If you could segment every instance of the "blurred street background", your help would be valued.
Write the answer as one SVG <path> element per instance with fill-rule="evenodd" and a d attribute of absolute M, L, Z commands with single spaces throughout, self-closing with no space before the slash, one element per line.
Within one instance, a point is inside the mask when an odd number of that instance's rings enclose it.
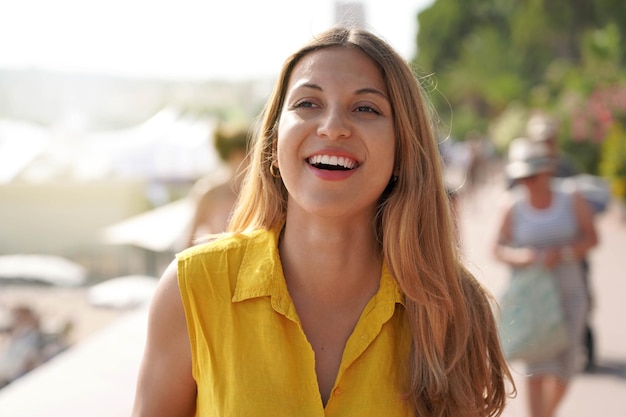
<path fill-rule="evenodd" d="M 560 152 L 571 161 L 577 172 L 600 178 L 610 187 L 611 203 L 596 219 L 600 243 L 591 255 L 592 318 L 596 347 L 597 367 L 576 376 L 558 417 L 626 417 L 626 327 L 623 323 L 626 280 L 626 11 L 621 2 L 606 0 L 542 0 L 533 2 L 445 0 L 351 1 L 324 0 L 307 4 L 285 0 L 178 1 L 110 0 L 28 0 L 0 2 L 0 356 L 10 348 L 11 311 L 18 306 L 30 307 L 49 343 L 44 363 L 4 387 L 0 374 L 0 417 L 81 416 L 128 417 L 145 334 L 146 307 L 163 268 L 184 245 L 194 208 L 192 191 L 199 181 L 218 177 L 225 168 L 211 140 L 218 125 L 251 125 L 260 112 L 285 57 L 312 35 L 335 24 L 360 25 L 386 38 L 414 67 L 432 101 L 448 185 L 458 191 L 460 236 L 468 266 L 497 298 L 507 284 L 508 270 L 491 257 L 490 248 L 496 232 L 495 209 L 506 187 L 502 171 L 509 142 L 522 135 L 530 113 L 539 109 L 559 120 L 558 141 Z M 519 392 L 505 413 L 505 417 L 528 417 L 522 364 L 513 364 Z"/>

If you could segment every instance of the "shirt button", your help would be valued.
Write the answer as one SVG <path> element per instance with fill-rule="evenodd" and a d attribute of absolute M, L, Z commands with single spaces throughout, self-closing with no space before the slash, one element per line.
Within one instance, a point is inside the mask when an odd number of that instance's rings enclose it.
<path fill-rule="evenodd" d="M 341 388 L 336 388 L 334 391 L 334 395 L 339 396 L 343 393 L 342 392 Z"/>

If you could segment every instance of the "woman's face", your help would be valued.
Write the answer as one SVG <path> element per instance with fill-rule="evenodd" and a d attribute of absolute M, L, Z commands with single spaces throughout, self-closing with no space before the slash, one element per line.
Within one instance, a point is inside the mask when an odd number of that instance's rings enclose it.
<path fill-rule="evenodd" d="M 533 190 L 544 188 L 549 183 L 552 176 L 551 171 L 542 171 L 544 172 L 539 172 L 529 176 L 519 179 L 519 182 L 525 186 L 532 191 Z"/>
<path fill-rule="evenodd" d="M 313 214 L 323 216 L 372 216 L 379 198 L 390 180 L 394 167 L 395 140 L 392 109 L 387 90 L 377 66 L 369 57 L 359 50 L 339 47 L 332 47 L 313 52 L 302 58 L 294 68 L 287 87 L 284 106 L 280 115 L 277 138 L 277 159 L 282 179 L 289 194 L 288 206 L 290 211 L 298 208 Z"/>

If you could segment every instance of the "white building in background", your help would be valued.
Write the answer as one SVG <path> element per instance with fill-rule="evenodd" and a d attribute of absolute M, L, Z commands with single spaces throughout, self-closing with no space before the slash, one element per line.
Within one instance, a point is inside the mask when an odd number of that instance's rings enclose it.
<path fill-rule="evenodd" d="M 165 108 L 142 124 L 126 129 L 103 132 L 75 132 L 43 127 L 30 123 L 0 119 L 0 184 L 46 184 L 62 182 L 68 184 L 98 181 L 123 180 L 152 182 L 157 181 L 193 181 L 217 169 L 220 162 L 211 140 L 216 121 L 212 120 L 183 117 L 175 109 Z"/>
<path fill-rule="evenodd" d="M 0 119 L 0 184 L 10 183 L 37 158 L 44 153 L 51 139 L 52 134 L 44 128 L 31 123 L 4 119 Z"/>
<path fill-rule="evenodd" d="M 364 28 L 366 24 L 365 5 L 359 1 L 335 1 L 335 15 L 334 20 L 337 25 L 352 27 Z"/>
<path fill-rule="evenodd" d="M 198 119 L 182 115 L 174 109 L 166 108 L 147 121 L 131 128 L 106 132 L 68 132 L 27 123 L 0 119 L 0 255 L 19 254 L 44 254 L 62 256 L 79 262 L 97 276 L 117 276 L 127 263 L 132 272 L 143 273 L 134 253 L 125 247 L 136 243 L 119 234 L 103 239 L 103 230 L 175 199 L 186 193 L 195 180 L 218 170 L 221 164 L 211 140 L 215 124 L 212 120 Z M 152 245 L 162 249 L 161 239 L 169 239 L 175 231 L 186 228 L 186 218 L 191 216 L 185 205 L 179 203 L 167 218 L 175 224 L 164 224 L 160 221 L 152 225 Z M 161 240 L 154 239 L 156 234 Z"/>

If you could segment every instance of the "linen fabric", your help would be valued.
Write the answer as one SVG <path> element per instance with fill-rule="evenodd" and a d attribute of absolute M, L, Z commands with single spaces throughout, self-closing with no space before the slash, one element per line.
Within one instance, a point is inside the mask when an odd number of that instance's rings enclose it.
<path fill-rule="evenodd" d="M 383 263 L 379 289 L 366 306 L 346 344 L 335 384 L 327 404 L 323 406 L 316 378 L 314 352 L 304 333 L 294 304 L 288 292 L 277 247 L 279 230 L 257 230 L 188 249 L 177 255 L 179 286 L 185 311 L 192 352 L 193 376 L 197 384 L 197 417 L 235 416 L 311 417 L 390 416 L 412 416 L 411 406 L 405 395 L 408 391 L 407 367 L 410 337 L 402 294 L 387 267 Z"/>

